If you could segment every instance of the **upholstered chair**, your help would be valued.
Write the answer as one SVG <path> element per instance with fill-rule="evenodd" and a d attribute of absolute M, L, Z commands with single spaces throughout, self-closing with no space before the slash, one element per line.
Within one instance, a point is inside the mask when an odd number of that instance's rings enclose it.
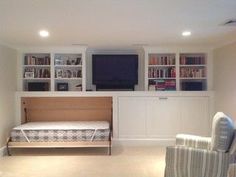
<path fill-rule="evenodd" d="M 212 133 L 211 137 L 203 137 L 191 135 L 179 134 L 176 137 L 176 146 L 167 147 L 166 152 L 166 158 L 165 177 L 226 177 L 229 164 L 235 162 L 235 157 L 236 147 L 233 145 L 236 144 L 236 140 L 233 140 L 235 132 L 234 129 L 234 123 L 228 116 L 221 112 L 217 112 L 213 119 L 212 129 Z"/>

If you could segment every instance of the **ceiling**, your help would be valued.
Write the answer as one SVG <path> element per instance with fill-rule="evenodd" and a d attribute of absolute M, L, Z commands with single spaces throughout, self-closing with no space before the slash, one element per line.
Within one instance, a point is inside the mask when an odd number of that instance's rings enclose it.
<path fill-rule="evenodd" d="M 136 45 L 196 45 L 217 46 L 236 41 L 236 26 L 223 26 L 222 24 L 227 20 L 236 18 L 236 0 L 0 0 L 0 42 L 16 47 L 41 46 L 70 46 L 73 44 L 85 44 L 93 48 L 105 48 L 128 47 Z M 47 29 L 50 33 L 50 37 L 44 40 L 38 36 L 38 31 L 42 29 Z M 185 38 L 181 36 L 182 30 L 192 30 L 192 36 Z"/>

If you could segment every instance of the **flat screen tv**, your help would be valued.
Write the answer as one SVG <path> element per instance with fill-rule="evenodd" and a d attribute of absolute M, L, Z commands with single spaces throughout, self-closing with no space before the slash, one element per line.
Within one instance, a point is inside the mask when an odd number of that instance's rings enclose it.
<path fill-rule="evenodd" d="M 110 89 L 129 88 L 134 88 L 134 85 L 138 84 L 138 55 L 93 55 L 92 58 L 92 69 L 93 73 L 92 75 L 93 79 L 93 84 L 98 88 Z"/>

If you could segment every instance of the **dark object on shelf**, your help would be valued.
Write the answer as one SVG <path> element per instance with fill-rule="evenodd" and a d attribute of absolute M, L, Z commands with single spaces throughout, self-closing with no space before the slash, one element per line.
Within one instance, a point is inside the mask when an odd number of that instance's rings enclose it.
<path fill-rule="evenodd" d="M 203 82 L 191 82 L 187 81 L 189 82 L 185 81 L 187 82 L 182 82 L 181 85 L 183 91 L 200 91 L 205 90 Z"/>
<path fill-rule="evenodd" d="M 120 89 L 118 90 L 123 90 L 129 89 L 127 90 L 132 90 L 134 89 L 134 85 L 138 84 L 138 55 L 93 55 L 92 58 L 93 84 L 96 85 L 97 90 L 105 90 L 103 89 L 115 90 Z"/>
<path fill-rule="evenodd" d="M 69 60 L 67 60 L 66 63 L 66 65 L 71 65 L 71 61 Z"/>
<path fill-rule="evenodd" d="M 49 83 L 47 82 L 29 82 L 28 85 L 28 91 L 49 91 Z"/>
<path fill-rule="evenodd" d="M 76 65 L 81 65 L 82 64 L 81 61 L 82 61 L 81 58 L 76 58 L 75 66 Z"/>
<path fill-rule="evenodd" d="M 79 84 L 75 86 L 77 92 L 78 91 L 82 91 L 82 84 Z"/>
<path fill-rule="evenodd" d="M 82 76 L 82 72 L 83 71 L 79 70 L 77 72 L 77 78 L 81 78 Z"/>
<path fill-rule="evenodd" d="M 68 83 L 57 83 L 57 91 L 68 91 Z"/>

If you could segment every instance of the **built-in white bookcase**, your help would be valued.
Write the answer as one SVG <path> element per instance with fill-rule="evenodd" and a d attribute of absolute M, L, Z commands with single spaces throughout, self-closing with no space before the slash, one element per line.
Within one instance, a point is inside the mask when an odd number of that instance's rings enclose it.
<path fill-rule="evenodd" d="M 65 48 L 41 49 L 43 48 L 25 49 L 19 50 L 19 54 L 18 57 L 20 62 L 18 62 L 19 68 L 18 78 L 19 82 L 18 90 L 25 91 L 31 91 L 28 89 L 36 87 L 38 83 L 41 88 L 43 82 L 45 92 L 46 91 L 86 91 L 85 71 L 86 73 L 85 60 L 85 55 L 86 47 L 82 48 Z"/>
<path fill-rule="evenodd" d="M 161 49 L 153 47 L 147 48 L 146 46 L 145 50 L 145 90 L 148 91 L 205 91 L 209 90 L 209 78 L 211 77 L 208 73 L 209 62 L 208 61 L 211 57 L 211 50 L 195 49 L 182 49 L 178 48 L 170 49 L 172 48 L 166 49 Z"/>

